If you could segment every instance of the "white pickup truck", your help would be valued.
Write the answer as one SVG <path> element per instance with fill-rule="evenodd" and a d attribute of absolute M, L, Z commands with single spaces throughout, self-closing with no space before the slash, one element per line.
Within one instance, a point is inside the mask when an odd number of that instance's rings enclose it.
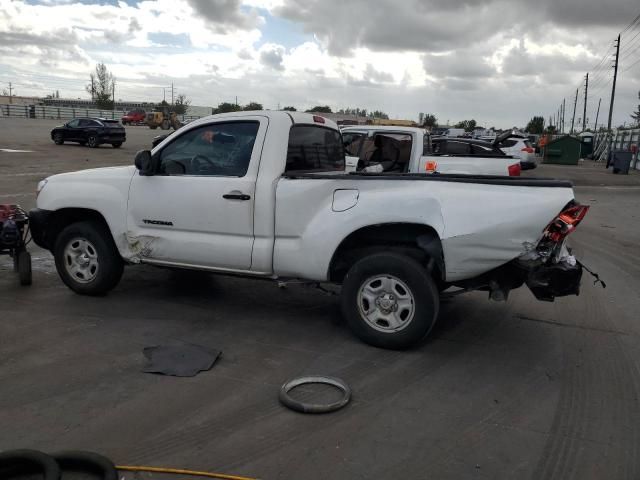
<path fill-rule="evenodd" d="M 478 140 L 438 137 L 432 138 L 426 130 L 414 127 L 386 126 L 369 126 L 364 125 L 343 128 L 342 132 L 346 153 L 346 171 L 351 172 L 356 170 L 402 173 L 436 173 L 520 176 L 520 159 L 506 155 L 498 148 Z"/>
<path fill-rule="evenodd" d="M 582 269 L 565 247 L 565 238 L 582 219 L 588 208 L 575 203 L 571 184 L 565 181 L 485 176 L 405 174 L 346 174 L 343 141 L 335 124 L 321 117 L 300 113 L 261 111 L 214 115 L 188 124 L 150 151 L 137 152 L 135 166 L 102 168 L 59 174 L 40 181 L 36 208 L 29 213 L 34 242 L 53 253 L 58 273 L 66 285 L 80 294 L 105 294 L 119 283 L 125 264 L 139 263 L 272 279 L 341 284 L 342 312 L 354 332 L 367 343 L 388 348 L 403 348 L 418 342 L 429 333 L 438 315 L 439 291 L 452 287 L 467 290 L 485 290 L 493 300 L 505 300 L 509 291 L 526 283 L 539 300 L 578 293 Z"/>

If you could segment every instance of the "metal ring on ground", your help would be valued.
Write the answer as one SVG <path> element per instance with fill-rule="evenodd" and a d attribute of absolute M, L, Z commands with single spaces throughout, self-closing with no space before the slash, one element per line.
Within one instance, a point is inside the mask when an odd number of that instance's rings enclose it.
<path fill-rule="evenodd" d="M 305 413 L 326 413 L 338 410 L 343 407 L 350 401 L 351 395 L 351 389 L 340 379 L 333 377 L 313 375 L 311 376 L 305 376 L 296 378 L 285 383 L 281 388 L 279 395 L 279 399 L 282 404 L 293 410 Z M 326 404 L 318 404 L 303 402 L 293 399 L 288 393 L 293 389 L 304 384 L 324 384 L 333 386 L 339 389 L 343 392 L 342 398 L 338 401 Z"/>

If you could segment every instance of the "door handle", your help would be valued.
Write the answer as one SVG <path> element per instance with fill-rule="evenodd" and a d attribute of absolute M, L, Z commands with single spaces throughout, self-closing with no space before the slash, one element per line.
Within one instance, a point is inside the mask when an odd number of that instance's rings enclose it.
<path fill-rule="evenodd" d="M 231 193 L 224 194 L 223 197 L 225 199 L 246 201 L 251 199 L 251 196 L 249 195 L 238 192 L 229 192 Z"/>

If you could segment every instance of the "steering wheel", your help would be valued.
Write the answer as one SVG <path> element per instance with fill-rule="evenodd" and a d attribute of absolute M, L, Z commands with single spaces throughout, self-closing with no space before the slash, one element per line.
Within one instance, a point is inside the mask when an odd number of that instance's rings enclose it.
<path fill-rule="evenodd" d="M 196 154 L 191 158 L 190 163 L 192 168 L 194 172 L 200 172 L 202 168 L 202 164 L 205 163 L 210 167 L 218 170 L 219 166 L 215 164 L 212 160 L 205 156 L 201 154 Z"/>

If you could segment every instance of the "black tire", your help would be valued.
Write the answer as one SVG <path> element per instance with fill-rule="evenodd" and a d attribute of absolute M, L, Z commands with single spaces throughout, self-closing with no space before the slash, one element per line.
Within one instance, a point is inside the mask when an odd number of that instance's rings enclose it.
<path fill-rule="evenodd" d="M 351 267 L 344 279 L 342 288 L 341 299 L 342 312 L 354 334 L 368 344 L 387 349 L 403 349 L 415 345 L 427 336 L 436 322 L 439 308 L 439 293 L 434 281 L 423 266 L 414 259 L 400 253 L 375 253 L 362 258 Z M 402 320 L 396 329 L 388 323 L 384 325 L 385 320 L 375 320 L 376 328 L 369 322 L 363 312 L 374 306 L 360 296 L 360 291 L 366 284 L 375 285 L 377 276 L 389 279 L 396 283 L 391 292 L 383 295 L 390 296 L 394 304 L 393 293 L 399 296 L 408 295 L 406 302 L 411 306 L 398 311 L 398 316 L 408 313 L 406 320 Z M 382 311 L 381 307 L 375 306 L 374 310 Z M 376 303 L 382 298 L 377 296 Z"/>
<path fill-rule="evenodd" d="M 18 270 L 20 282 L 21 286 L 28 286 L 32 284 L 32 265 L 31 256 L 29 252 L 25 251 L 21 251 L 17 257 Z"/>
<path fill-rule="evenodd" d="M 115 142 L 117 143 L 112 143 L 113 148 L 119 148 L 123 145 L 122 144 L 121 142 Z"/>
<path fill-rule="evenodd" d="M 7 451 L 0 453 L 0 478 L 5 479 L 37 472 L 40 474 L 38 478 L 45 480 L 59 480 L 61 475 L 60 467 L 53 457 L 38 451 L 37 450 L 17 450 Z"/>
<path fill-rule="evenodd" d="M 88 147 L 93 148 L 97 148 L 99 145 L 98 137 L 97 136 L 92 134 L 87 139 L 86 143 Z"/>
<path fill-rule="evenodd" d="M 66 452 L 54 453 L 52 456 L 57 462 L 63 471 L 71 470 L 69 471 L 93 473 L 103 480 L 118 480 L 118 474 L 114 464 L 111 460 L 101 455 L 92 452 L 80 451 L 68 451 Z"/>
<path fill-rule="evenodd" d="M 60 145 L 64 144 L 64 141 L 62 133 L 55 133 L 53 137 L 53 140 L 56 145 Z"/>
<path fill-rule="evenodd" d="M 113 289 L 119 282 L 123 273 L 124 263 L 116 247 L 110 232 L 103 224 L 93 221 L 85 221 L 71 224 L 61 231 L 55 241 L 54 256 L 57 271 L 62 280 L 70 289 L 79 294 L 88 295 L 103 295 Z M 82 244 L 89 253 L 86 259 L 87 265 L 82 265 L 86 270 L 74 273 L 73 269 L 82 260 Z M 72 250 L 74 242 L 79 249 L 76 257 L 64 251 L 68 248 Z"/>

